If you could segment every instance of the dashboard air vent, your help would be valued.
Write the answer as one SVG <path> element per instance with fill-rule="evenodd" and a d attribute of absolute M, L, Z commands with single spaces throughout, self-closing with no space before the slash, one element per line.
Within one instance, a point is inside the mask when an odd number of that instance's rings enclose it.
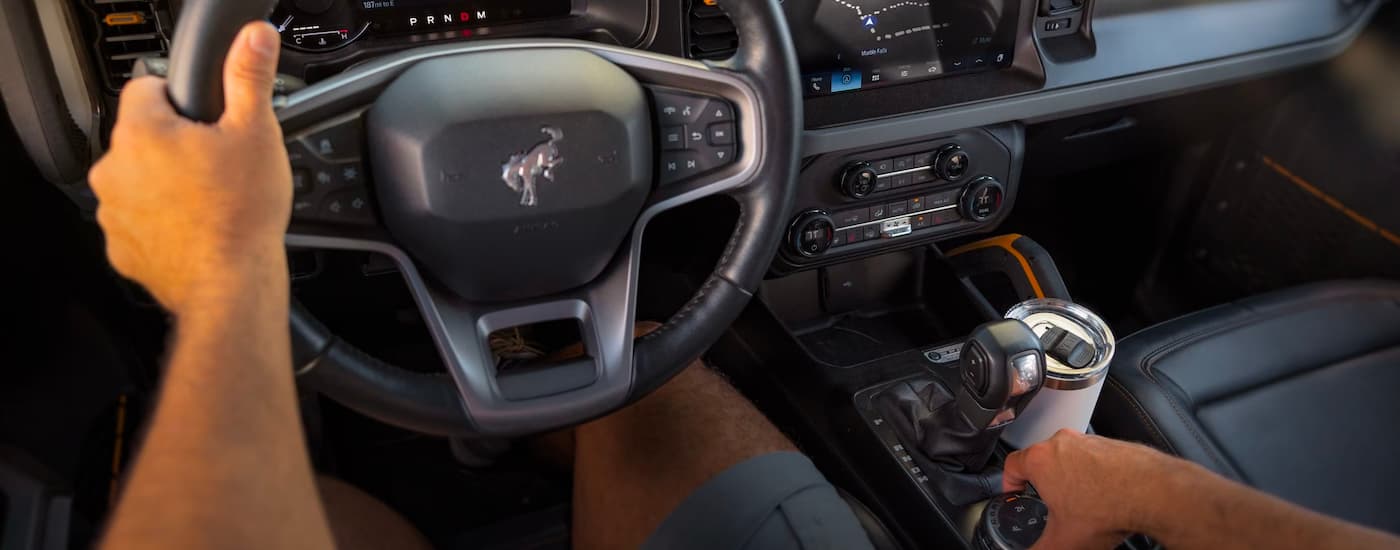
<path fill-rule="evenodd" d="M 738 45 L 738 36 L 733 23 L 729 18 L 716 4 L 715 0 L 692 0 L 688 18 L 688 54 L 690 58 L 715 60 L 728 58 L 735 52 Z"/>
<path fill-rule="evenodd" d="M 81 0 L 86 8 L 92 15 L 91 35 L 98 63 L 108 92 L 116 94 L 130 78 L 136 60 L 143 57 L 167 57 L 169 44 L 156 2 L 152 0 Z"/>

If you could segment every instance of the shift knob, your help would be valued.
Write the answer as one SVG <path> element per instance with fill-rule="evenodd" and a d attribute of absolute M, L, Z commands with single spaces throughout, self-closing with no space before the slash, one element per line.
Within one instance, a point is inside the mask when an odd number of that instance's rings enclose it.
<path fill-rule="evenodd" d="M 984 324 L 976 328 L 962 350 L 960 358 L 960 372 L 961 384 L 956 397 L 959 411 L 973 428 L 982 431 L 1000 428 L 1013 421 L 1029 403 L 1044 383 L 1046 366 L 1045 353 L 1039 338 L 1026 324 L 1018 320 L 1004 320 Z"/>

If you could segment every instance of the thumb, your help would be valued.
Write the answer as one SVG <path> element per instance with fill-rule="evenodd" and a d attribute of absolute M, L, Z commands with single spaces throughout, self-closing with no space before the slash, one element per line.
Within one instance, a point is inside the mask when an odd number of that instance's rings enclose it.
<path fill-rule="evenodd" d="M 251 22 L 243 28 L 233 43 L 225 63 L 224 74 L 225 106 L 224 120 L 239 121 L 255 120 L 271 114 L 273 85 L 276 77 L 280 37 L 274 28 L 267 22 Z"/>

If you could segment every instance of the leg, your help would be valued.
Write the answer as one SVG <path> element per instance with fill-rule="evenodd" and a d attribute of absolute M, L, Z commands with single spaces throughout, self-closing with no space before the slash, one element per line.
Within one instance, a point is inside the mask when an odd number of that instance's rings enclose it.
<path fill-rule="evenodd" d="M 346 550 L 381 548 L 394 548 L 407 550 L 430 549 L 431 545 L 418 530 L 405 519 L 380 501 L 349 484 L 334 478 L 318 475 L 317 484 L 337 549 Z"/>
<path fill-rule="evenodd" d="M 583 550 L 598 548 L 637 548 L 683 500 L 708 480 L 727 469 L 750 458 L 772 452 L 796 450 L 794 445 L 736 390 L 715 373 L 697 362 L 658 390 L 634 404 L 611 415 L 577 427 L 575 431 L 576 444 L 573 508 L 573 547 Z"/>

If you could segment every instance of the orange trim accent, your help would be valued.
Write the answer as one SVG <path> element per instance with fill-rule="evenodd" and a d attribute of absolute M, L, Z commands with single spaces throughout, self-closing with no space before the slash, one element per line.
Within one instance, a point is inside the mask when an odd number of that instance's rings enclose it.
<path fill-rule="evenodd" d="M 144 14 L 137 12 L 119 12 L 109 14 L 104 17 L 104 23 L 109 26 L 120 26 L 141 24 L 146 22 Z"/>
<path fill-rule="evenodd" d="M 1027 259 L 1011 245 L 1023 236 L 1019 234 L 1009 234 L 971 243 L 954 249 L 945 255 L 951 257 L 979 249 L 997 247 L 1003 249 L 1013 256 L 1020 264 L 1037 298 L 1045 298 L 1045 295 Z"/>
<path fill-rule="evenodd" d="M 1304 191 L 1314 196 L 1329 206 L 1345 215 L 1353 221 L 1367 229 L 1377 234 L 1394 245 L 1400 246 L 1400 237 L 1381 226 L 1372 220 L 1346 206 L 1340 201 L 1285 168 L 1270 157 L 1266 155 L 1261 157 L 1264 164 Z"/>
<path fill-rule="evenodd" d="M 118 493 L 118 481 L 120 473 L 125 431 L 127 395 L 123 393 L 119 395 L 117 411 L 111 470 L 111 478 L 109 486 L 109 505 L 115 505 Z"/>

